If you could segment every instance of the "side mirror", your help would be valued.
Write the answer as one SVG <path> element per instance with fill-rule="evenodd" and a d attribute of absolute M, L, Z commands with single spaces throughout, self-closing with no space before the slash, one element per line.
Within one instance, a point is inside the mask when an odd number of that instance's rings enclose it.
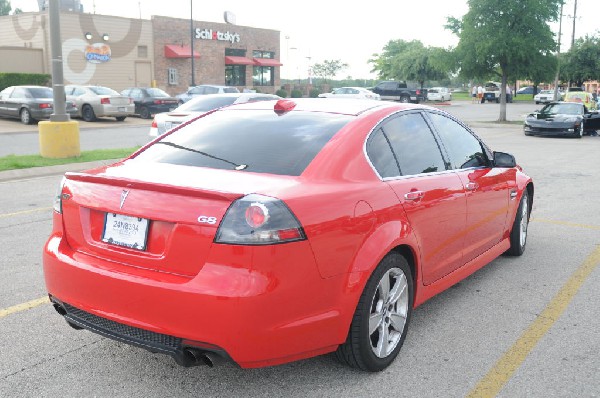
<path fill-rule="evenodd" d="M 516 161 L 514 156 L 510 154 L 501 152 L 494 152 L 493 155 L 493 159 L 494 167 L 507 168 L 512 168 L 517 166 Z"/>

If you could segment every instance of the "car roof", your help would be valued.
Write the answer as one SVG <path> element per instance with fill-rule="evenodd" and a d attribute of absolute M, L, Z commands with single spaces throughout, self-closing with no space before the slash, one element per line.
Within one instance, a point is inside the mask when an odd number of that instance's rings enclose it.
<path fill-rule="evenodd" d="M 294 98 L 290 99 L 283 99 L 276 101 L 259 101 L 233 105 L 222 110 L 273 110 L 277 103 L 284 107 L 288 105 L 292 107 L 291 111 L 321 112 L 351 115 L 358 115 L 362 113 L 377 109 L 394 108 L 399 110 L 408 109 L 434 109 L 428 106 L 412 104 L 403 104 L 385 101 L 369 100 L 364 100 L 360 99 L 349 101 L 347 99 L 331 98 L 324 102 L 322 98 Z"/>

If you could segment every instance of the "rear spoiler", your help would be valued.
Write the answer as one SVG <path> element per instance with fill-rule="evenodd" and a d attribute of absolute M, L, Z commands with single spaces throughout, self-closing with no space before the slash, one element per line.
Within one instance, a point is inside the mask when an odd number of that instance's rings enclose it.
<path fill-rule="evenodd" d="M 231 202 L 245 195 L 238 193 L 223 192 L 208 190 L 204 190 L 200 188 L 176 186 L 128 179 L 103 175 L 96 175 L 80 172 L 66 172 L 65 177 L 69 180 L 108 185 L 132 189 L 139 189 L 174 194 L 179 194 L 215 200 L 223 200 Z"/>

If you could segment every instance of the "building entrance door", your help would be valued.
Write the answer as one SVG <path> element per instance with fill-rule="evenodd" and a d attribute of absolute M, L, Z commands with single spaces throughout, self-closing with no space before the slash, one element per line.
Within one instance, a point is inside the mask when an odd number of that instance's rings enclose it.
<path fill-rule="evenodd" d="M 135 87 L 151 87 L 152 78 L 151 67 L 151 62 L 135 62 Z"/>

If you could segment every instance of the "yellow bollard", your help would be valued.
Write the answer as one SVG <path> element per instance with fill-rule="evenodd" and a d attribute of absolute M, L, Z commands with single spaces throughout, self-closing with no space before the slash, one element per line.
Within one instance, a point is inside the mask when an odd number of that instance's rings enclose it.
<path fill-rule="evenodd" d="M 40 121 L 38 124 L 39 136 L 40 156 L 47 158 L 63 158 L 76 157 L 80 156 L 79 122 L 75 121 L 56 122 L 50 121 Z"/>

